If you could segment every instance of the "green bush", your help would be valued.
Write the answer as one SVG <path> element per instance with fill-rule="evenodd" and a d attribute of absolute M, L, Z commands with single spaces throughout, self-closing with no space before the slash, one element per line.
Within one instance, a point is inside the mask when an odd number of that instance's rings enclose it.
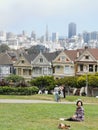
<path fill-rule="evenodd" d="M 2 87 L 0 87 L 0 89 L 3 91 L 0 91 L 0 94 L 2 94 L 6 95 L 12 92 L 13 90 L 13 88 L 6 86 Z"/>
<path fill-rule="evenodd" d="M 42 76 L 35 79 L 32 79 L 30 82 L 31 85 L 36 86 L 40 89 L 42 90 L 46 90 L 50 91 L 53 90 L 56 84 L 55 83 L 54 77 L 52 76 L 43 76 L 45 77 Z"/>
<path fill-rule="evenodd" d="M 0 87 L 0 94 L 3 94 L 3 89 L 4 88 Z"/>
<path fill-rule="evenodd" d="M 10 75 L 4 79 L 9 82 L 11 81 L 14 82 L 19 82 L 24 80 L 24 78 L 20 76 L 12 74 Z"/>
<path fill-rule="evenodd" d="M 0 94 L 5 95 L 30 95 L 37 94 L 39 90 L 36 86 L 28 87 L 12 87 L 7 86 L 3 87 L 0 87 Z"/>

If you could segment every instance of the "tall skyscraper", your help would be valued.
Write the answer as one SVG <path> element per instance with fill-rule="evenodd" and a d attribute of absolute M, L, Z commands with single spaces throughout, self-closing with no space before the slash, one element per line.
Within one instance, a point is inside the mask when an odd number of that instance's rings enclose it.
<path fill-rule="evenodd" d="M 46 25 L 46 31 L 45 35 L 46 39 L 45 37 L 46 41 L 49 41 L 49 34 L 48 29 L 48 25 Z"/>
<path fill-rule="evenodd" d="M 72 38 L 71 37 L 76 35 L 76 24 L 74 23 L 70 23 L 68 26 L 68 38 Z"/>
<path fill-rule="evenodd" d="M 58 42 L 58 38 L 59 40 L 58 36 L 58 32 L 54 32 L 53 34 L 52 32 L 52 41 L 54 42 Z"/>

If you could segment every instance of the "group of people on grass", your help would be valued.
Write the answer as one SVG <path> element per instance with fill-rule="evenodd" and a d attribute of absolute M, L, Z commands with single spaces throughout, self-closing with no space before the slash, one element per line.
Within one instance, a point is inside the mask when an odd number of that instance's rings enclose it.
<path fill-rule="evenodd" d="M 61 85 L 63 86 L 58 86 L 60 87 L 56 86 L 54 89 L 55 102 L 56 100 L 57 102 L 61 100 L 60 99 L 61 97 L 65 98 L 66 97 L 65 90 L 65 86 Z"/>

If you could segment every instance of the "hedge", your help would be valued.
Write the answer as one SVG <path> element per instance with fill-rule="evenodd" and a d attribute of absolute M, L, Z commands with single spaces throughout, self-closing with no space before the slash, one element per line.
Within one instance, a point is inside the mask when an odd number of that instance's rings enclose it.
<path fill-rule="evenodd" d="M 39 90 L 38 87 L 34 86 L 30 87 L 15 87 L 3 86 L 5 87 L 0 86 L 0 94 L 3 95 L 30 95 L 37 94 Z"/>

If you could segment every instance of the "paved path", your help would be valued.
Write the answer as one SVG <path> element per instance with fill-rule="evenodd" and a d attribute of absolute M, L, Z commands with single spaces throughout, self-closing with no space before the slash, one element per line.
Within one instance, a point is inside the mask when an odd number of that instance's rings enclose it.
<path fill-rule="evenodd" d="M 31 100 L 17 99 L 0 99 L 0 103 L 55 103 L 68 104 L 74 104 L 74 102 L 57 102 L 53 101 L 41 100 Z"/>
<path fill-rule="evenodd" d="M 21 103 L 19 104 L 24 103 L 28 103 L 26 104 L 35 103 L 53 103 L 66 104 L 76 104 L 76 102 L 70 102 L 66 101 L 64 102 L 60 101 L 62 102 L 51 101 L 47 100 L 31 100 L 27 99 L 29 100 L 21 99 L 0 99 L 0 103 Z M 86 104 L 98 105 L 98 103 L 83 103 Z"/>

